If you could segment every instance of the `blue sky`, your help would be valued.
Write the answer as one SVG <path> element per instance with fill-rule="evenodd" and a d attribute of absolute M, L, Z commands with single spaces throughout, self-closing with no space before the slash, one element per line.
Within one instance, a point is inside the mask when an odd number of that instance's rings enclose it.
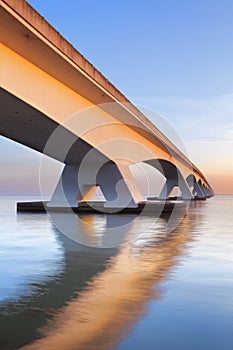
<path fill-rule="evenodd" d="M 229 184 L 233 182 L 233 166 L 229 163 L 233 156 L 233 46 L 232 42 L 233 28 L 233 0 L 185 0 L 103 1 L 78 1 L 74 0 L 60 1 L 51 0 L 47 1 L 29 0 L 28 2 L 43 16 L 122 92 L 133 102 L 159 112 L 174 126 L 184 142 L 191 158 L 204 172 L 212 183 L 216 181 L 217 188 L 225 175 Z M 12 146 L 5 140 L 0 141 L 13 163 L 15 153 L 22 156 L 21 166 L 27 169 L 30 157 L 31 170 L 38 161 L 38 157 L 31 158 L 24 147 Z"/>
<path fill-rule="evenodd" d="M 27 1 L 32 5 L 64 36 L 111 81 L 123 92 L 130 97 L 140 97 L 172 96 L 194 98 L 206 98 L 223 94 L 227 94 L 232 91 L 232 79 L 233 75 L 232 66 L 233 57 L 232 38 L 233 22 L 232 24 L 233 4 L 232 0 L 191 0 L 123 1 L 79 1 L 69 0 L 65 2 L 52 0 L 48 1 L 31 0 Z"/>

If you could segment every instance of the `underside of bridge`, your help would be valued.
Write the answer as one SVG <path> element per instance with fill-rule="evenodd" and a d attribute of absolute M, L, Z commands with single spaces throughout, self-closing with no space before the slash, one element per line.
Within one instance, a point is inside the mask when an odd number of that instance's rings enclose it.
<path fill-rule="evenodd" d="M 158 199 L 165 200 L 170 196 L 174 187 L 179 187 L 182 199 L 204 199 L 213 195 L 213 190 L 199 169 L 134 106 L 63 38 L 33 9 L 24 1 L 1 0 L 0 14 L 3 25 L 1 29 L 0 38 L 3 44 L 0 64 L 2 68 L 0 96 L 1 111 L 0 118 L 0 134 L 64 163 L 65 167 L 49 204 L 53 207 L 77 207 L 81 201 L 92 201 L 92 195 L 98 186 L 105 197 L 105 206 L 114 208 L 137 207 L 144 199 L 130 170 L 132 164 L 143 162 L 158 170 L 166 180 Z M 82 109 L 86 112 L 73 120 L 69 119 L 72 114 L 82 113 Z"/>
<path fill-rule="evenodd" d="M 87 201 L 92 201 L 93 189 L 100 188 L 105 198 L 105 207 L 135 207 L 144 200 L 136 184 L 128 166 L 119 161 L 117 162 L 109 158 L 81 138 L 49 118 L 44 114 L 5 90 L 0 88 L 1 117 L 0 132 L 4 136 L 66 164 L 64 171 L 52 197 L 49 205 L 53 207 L 76 207 L 80 202 Z M 195 177 L 192 173 L 185 180 L 176 165 L 164 159 L 153 159 L 145 160 L 145 163 L 157 169 L 166 179 L 165 183 L 158 199 L 163 200 L 168 199 L 174 187 L 179 187 L 183 199 L 201 198 L 202 199 L 212 195 L 210 191 L 204 187 L 200 179 L 198 183 Z"/>

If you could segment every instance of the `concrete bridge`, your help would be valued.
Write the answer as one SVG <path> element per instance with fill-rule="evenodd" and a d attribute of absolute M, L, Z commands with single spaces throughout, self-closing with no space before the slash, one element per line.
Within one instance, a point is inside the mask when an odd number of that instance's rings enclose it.
<path fill-rule="evenodd" d="M 0 74 L 1 89 L 0 94 L 1 109 L 0 134 L 65 163 L 65 167 L 50 202 L 49 206 L 77 206 L 80 202 L 90 200 L 94 191 L 99 187 L 106 198 L 105 207 L 137 207 L 139 203 L 143 202 L 143 198 L 131 173 L 130 166 L 142 162 L 146 163 L 160 171 L 164 176 L 166 181 L 159 197 L 164 200 L 168 198 L 173 188 L 180 187 L 182 199 L 203 199 L 213 196 L 213 190 L 201 171 L 124 96 L 24 0 L 0 0 L 1 39 Z"/>

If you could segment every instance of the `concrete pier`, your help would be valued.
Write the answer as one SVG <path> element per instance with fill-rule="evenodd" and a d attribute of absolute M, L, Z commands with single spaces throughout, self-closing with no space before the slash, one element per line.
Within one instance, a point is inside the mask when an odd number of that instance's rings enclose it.
<path fill-rule="evenodd" d="M 174 208 L 182 210 L 186 209 L 187 205 L 184 201 L 177 201 L 173 200 L 161 201 L 157 201 L 145 202 L 139 203 L 138 208 L 132 208 L 128 207 L 124 208 L 115 208 L 104 207 L 104 204 L 100 202 L 91 202 L 89 203 L 85 202 L 81 203 L 78 207 L 73 207 L 69 208 L 65 207 L 47 207 L 47 202 L 40 201 L 30 202 L 17 202 L 17 213 L 43 213 L 55 211 L 58 212 L 66 212 L 71 210 L 75 213 L 110 214 L 138 214 L 142 213 L 146 215 L 153 215 L 159 213 L 171 213 Z"/>

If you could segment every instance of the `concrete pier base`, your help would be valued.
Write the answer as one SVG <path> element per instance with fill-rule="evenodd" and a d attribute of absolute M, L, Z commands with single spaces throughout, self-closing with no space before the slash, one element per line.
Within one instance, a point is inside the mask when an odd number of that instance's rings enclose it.
<path fill-rule="evenodd" d="M 55 207 L 47 206 L 47 202 L 40 201 L 32 202 L 17 202 L 17 213 L 44 213 L 54 211 L 59 212 L 63 212 L 71 209 L 75 213 L 82 213 L 119 214 L 140 214 L 140 213 L 153 215 L 157 213 L 171 213 L 175 206 L 179 209 L 183 210 L 187 207 L 187 203 L 183 201 L 179 201 L 171 200 L 164 201 L 158 200 L 159 201 L 143 202 L 139 203 L 137 208 L 127 207 L 129 208 L 106 208 L 103 203 L 99 202 L 93 202 L 89 203 L 85 202 L 81 203 L 78 207 L 73 207 L 69 208 L 65 207 Z"/>

